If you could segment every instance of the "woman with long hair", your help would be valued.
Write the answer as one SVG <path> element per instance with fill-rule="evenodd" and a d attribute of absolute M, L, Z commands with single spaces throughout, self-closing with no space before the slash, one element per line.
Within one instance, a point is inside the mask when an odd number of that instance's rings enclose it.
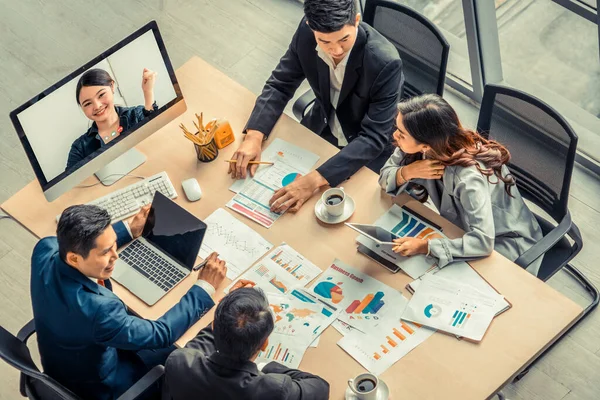
<path fill-rule="evenodd" d="M 381 170 L 379 182 L 382 188 L 392 195 L 396 195 L 409 188 L 414 197 L 424 202 L 429 197 L 442 216 L 465 231 L 464 236 L 456 239 L 436 238 L 429 240 L 414 238 L 401 238 L 396 240 L 395 252 L 405 256 L 424 253 L 437 259 L 440 268 L 453 261 L 473 259 L 488 256 L 493 249 L 513 261 L 543 237 L 540 227 L 518 192 L 514 178 L 505 164 L 510 160 L 510 152 L 496 141 L 486 139 L 477 133 L 462 126 L 454 109 L 440 96 L 429 94 L 409 99 L 399 104 L 396 129 L 393 136 L 397 149 Z M 533 274 L 537 275 L 541 261 L 541 257 L 526 269 Z"/>
<path fill-rule="evenodd" d="M 91 127 L 82 135 L 73 142 L 67 159 L 67 170 L 101 148 L 106 146 L 123 132 L 127 132 L 142 120 L 159 108 L 154 100 L 154 86 L 157 73 L 145 68 L 142 73 L 142 88 L 144 96 L 144 105 L 129 107 L 116 106 L 114 102 L 115 82 L 107 71 L 97 68 L 86 71 L 79 80 L 76 87 L 76 101 L 87 118 L 92 121 Z"/>

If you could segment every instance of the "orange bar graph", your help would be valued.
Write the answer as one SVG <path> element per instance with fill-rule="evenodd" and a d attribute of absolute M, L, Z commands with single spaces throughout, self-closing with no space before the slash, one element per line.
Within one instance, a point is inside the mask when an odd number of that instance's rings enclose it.
<path fill-rule="evenodd" d="M 381 357 L 378 353 L 374 353 L 374 356 L 375 360 L 379 360 Z"/>
<path fill-rule="evenodd" d="M 276 359 L 277 359 L 278 356 L 281 350 L 281 344 L 278 344 L 277 349 L 275 352 L 275 354 L 273 358 Z"/>
<path fill-rule="evenodd" d="M 403 341 L 407 338 L 395 328 L 393 330 L 394 335 L 398 337 L 401 341 Z"/>
<path fill-rule="evenodd" d="M 401 321 L 402 328 L 408 333 L 411 335 L 414 333 L 414 330 L 411 328 L 405 323 Z"/>
<path fill-rule="evenodd" d="M 423 327 L 422 326 L 422 325 L 415 322 L 412 323 L 419 328 Z"/>
<path fill-rule="evenodd" d="M 386 354 L 390 351 L 383 345 L 381 345 L 381 347 L 383 351 L 384 354 Z"/>
<path fill-rule="evenodd" d="M 392 347 L 396 347 L 397 345 L 397 344 L 390 336 L 386 336 L 387 340 L 388 338 L 388 342 Z"/>
<path fill-rule="evenodd" d="M 354 311 L 355 314 L 357 314 L 361 313 L 364 309 L 371 301 L 374 297 L 374 294 L 368 294 L 362 301 L 359 305 Z"/>
<path fill-rule="evenodd" d="M 432 228 L 427 228 L 421 232 L 417 237 L 418 238 L 423 238 L 434 231 L 433 230 Z"/>

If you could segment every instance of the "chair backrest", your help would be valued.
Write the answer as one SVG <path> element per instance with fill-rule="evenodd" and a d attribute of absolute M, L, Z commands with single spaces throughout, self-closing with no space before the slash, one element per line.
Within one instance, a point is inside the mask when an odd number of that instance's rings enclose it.
<path fill-rule="evenodd" d="M 48 399 L 75 400 L 80 400 L 77 396 L 50 377 L 39 371 L 32 358 L 29 350 L 27 346 L 4 328 L 0 327 L 0 357 L 10 365 L 17 369 L 26 375 L 26 383 L 30 392 L 34 393 L 36 399 L 44 400 Z"/>
<path fill-rule="evenodd" d="M 410 8 L 392 1 L 382 0 L 366 0 L 363 20 L 392 42 L 398 50 L 403 62 L 403 71 L 405 75 L 405 85 L 403 99 L 425 93 L 434 93 L 443 96 L 445 80 L 450 45 L 440 31 L 429 19 Z"/>
<path fill-rule="evenodd" d="M 511 154 L 511 160 L 508 166 L 517 181 L 517 185 L 522 195 L 543 209 L 558 222 L 568 213 L 568 198 L 578 139 L 572 128 L 560 114 L 544 102 L 524 92 L 504 86 L 487 84 L 485 88 L 478 120 L 477 129 L 483 136 L 496 140 L 507 147 Z"/>

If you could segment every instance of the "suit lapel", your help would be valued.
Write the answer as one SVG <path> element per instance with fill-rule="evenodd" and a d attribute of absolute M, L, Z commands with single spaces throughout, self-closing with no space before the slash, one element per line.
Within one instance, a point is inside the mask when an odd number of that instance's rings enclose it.
<path fill-rule="evenodd" d="M 361 23 L 358 28 L 357 38 L 350 55 L 347 65 L 338 102 L 338 106 L 342 104 L 350 92 L 354 87 L 360 75 L 360 69 L 362 66 L 364 55 L 364 49 L 366 42 L 366 33 Z"/>

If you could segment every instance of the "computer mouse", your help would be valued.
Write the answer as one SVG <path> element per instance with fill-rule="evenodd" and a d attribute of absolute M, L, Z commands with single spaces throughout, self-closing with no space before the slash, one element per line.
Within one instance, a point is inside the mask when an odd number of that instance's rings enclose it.
<path fill-rule="evenodd" d="M 202 191 L 198 182 L 195 178 L 190 178 L 182 182 L 182 187 L 184 192 L 186 196 L 189 201 L 197 201 L 201 199 L 202 195 Z"/>

